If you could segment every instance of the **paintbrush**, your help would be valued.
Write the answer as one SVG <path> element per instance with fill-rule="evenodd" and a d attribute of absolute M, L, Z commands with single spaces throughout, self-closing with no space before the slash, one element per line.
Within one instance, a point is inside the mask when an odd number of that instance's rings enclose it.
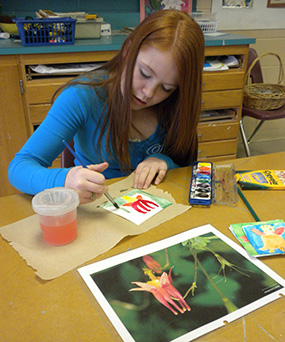
<path fill-rule="evenodd" d="M 81 165 L 84 168 L 88 168 L 86 164 L 81 160 L 79 158 L 76 154 L 75 152 L 65 140 L 62 140 L 62 141 L 66 148 L 68 148 L 68 149 Z M 109 201 L 113 204 L 116 209 L 119 209 L 119 206 L 114 200 L 108 192 L 104 193 L 104 194 Z"/>
<path fill-rule="evenodd" d="M 250 212 L 257 222 L 261 221 L 260 220 L 259 218 L 251 206 L 242 192 L 239 187 L 237 187 L 239 196 L 240 196 L 243 201 L 249 210 Z"/>

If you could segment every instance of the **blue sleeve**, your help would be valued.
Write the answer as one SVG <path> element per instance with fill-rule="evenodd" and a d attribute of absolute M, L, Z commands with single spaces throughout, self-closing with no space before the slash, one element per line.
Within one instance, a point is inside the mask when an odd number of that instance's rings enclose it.
<path fill-rule="evenodd" d="M 179 168 L 180 166 L 173 161 L 170 157 L 164 154 L 160 153 L 157 153 L 149 155 L 144 159 L 146 159 L 150 157 L 154 157 L 162 160 L 166 162 L 168 170 L 171 169 Z"/>
<path fill-rule="evenodd" d="M 48 169 L 63 150 L 64 146 L 61 140 L 71 141 L 73 137 L 86 120 L 87 107 L 91 105 L 88 92 L 81 91 L 79 87 L 69 87 L 62 92 L 58 97 L 49 112 L 46 118 L 16 155 L 9 165 L 8 173 L 9 181 L 14 187 L 23 192 L 33 195 L 48 188 L 64 186 L 65 179 L 69 169 L 59 168 Z"/>

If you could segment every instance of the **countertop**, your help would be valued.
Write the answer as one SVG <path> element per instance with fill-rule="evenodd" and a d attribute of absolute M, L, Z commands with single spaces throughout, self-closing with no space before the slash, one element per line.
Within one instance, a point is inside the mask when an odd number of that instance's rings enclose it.
<path fill-rule="evenodd" d="M 108 37 L 102 37 L 99 39 L 76 39 L 74 45 L 63 45 L 41 46 L 24 47 L 19 39 L 10 38 L 6 40 L 4 39 L 0 39 L 0 55 L 14 55 L 27 54 L 50 53 L 84 52 L 103 51 L 115 51 L 120 49 L 127 35 L 112 35 Z M 204 34 L 205 40 L 205 46 L 218 46 L 241 45 L 254 44 L 256 39 L 233 34 L 224 33 L 218 36 L 216 31 L 215 34 Z"/>

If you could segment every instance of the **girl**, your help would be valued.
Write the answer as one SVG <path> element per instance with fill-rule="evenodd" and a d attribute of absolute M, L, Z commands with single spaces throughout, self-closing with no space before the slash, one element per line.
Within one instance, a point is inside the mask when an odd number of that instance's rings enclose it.
<path fill-rule="evenodd" d="M 204 61 L 204 39 L 199 25 L 184 12 L 173 10 L 161 10 L 146 18 L 125 41 L 119 53 L 99 69 L 74 79 L 58 92 L 57 97 L 46 118 L 11 162 L 9 168 L 9 179 L 12 185 L 27 194 L 35 194 L 47 188 L 64 186 L 75 189 L 79 195 L 81 203 L 88 203 L 106 192 L 105 179 L 124 176 L 134 171 L 134 188 L 145 189 L 152 183 L 159 184 L 169 169 L 188 165 L 197 158 L 197 136 L 196 131 L 201 109 L 202 72 Z M 63 139 L 69 141 L 74 140 L 74 147 L 78 157 L 88 165 L 88 169 L 77 166 L 70 168 L 60 168 L 48 169 L 52 162 L 64 150 Z"/>

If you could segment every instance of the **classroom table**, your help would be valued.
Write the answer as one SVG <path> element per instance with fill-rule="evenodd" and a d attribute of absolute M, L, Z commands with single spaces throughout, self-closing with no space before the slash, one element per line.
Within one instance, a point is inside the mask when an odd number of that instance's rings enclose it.
<path fill-rule="evenodd" d="M 77 270 L 71 271 L 55 279 L 48 281 L 41 280 L 12 247 L 0 236 L 0 259 L 1 263 L 0 272 L 0 308 L 1 313 L 0 326 L 0 342 L 23 341 L 35 342 L 44 341 L 121 341 L 119 336 L 79 276 Z M 162 239 L 201 225 L 209 223 L 228 237 L 237 242 L 228 228 L 231 223 L 254 222 L 253 218 L 244 203 L 240 199 L 236 205 L 217 205 L 213 204 L 209 207 L 193 207 L 181 215 L 159 225 L 143 234 L 125 238 L 113 248 L 107 252 L 88 262 L 94 262 Z M 284 341 L 285 337 L 284 318 L 284 297 L 281 298 L 239 319 L 195 340 L 211 342 L 215 341 L 245 341 L 249 342 L 262 341 Z M 277 191 L 263 191 L 249 190 L 245 192 L 247 199 L 261 220 L 284 219 L 284 208 L 285 192 L 281 190 Z M 0 198 L 0 226 L 6 225 L 34 214 L 31 204 L 31 195 L 19 194 Z M 187 167 L 168 171 L 165 179 L 158 187 L 171 193 L 177 202 L 187 205 L 191 171 L 191 167 Z M 285 169 L 285 152 L 270 154 L 216 163 L 221 164 L 234 163 L 236 170 Z M 285 273 L 285 263 L 284 256 L 262 257 L 263 262 L 284 279 Z M 116 180 L 108 180 L 109 185 Z"/>

